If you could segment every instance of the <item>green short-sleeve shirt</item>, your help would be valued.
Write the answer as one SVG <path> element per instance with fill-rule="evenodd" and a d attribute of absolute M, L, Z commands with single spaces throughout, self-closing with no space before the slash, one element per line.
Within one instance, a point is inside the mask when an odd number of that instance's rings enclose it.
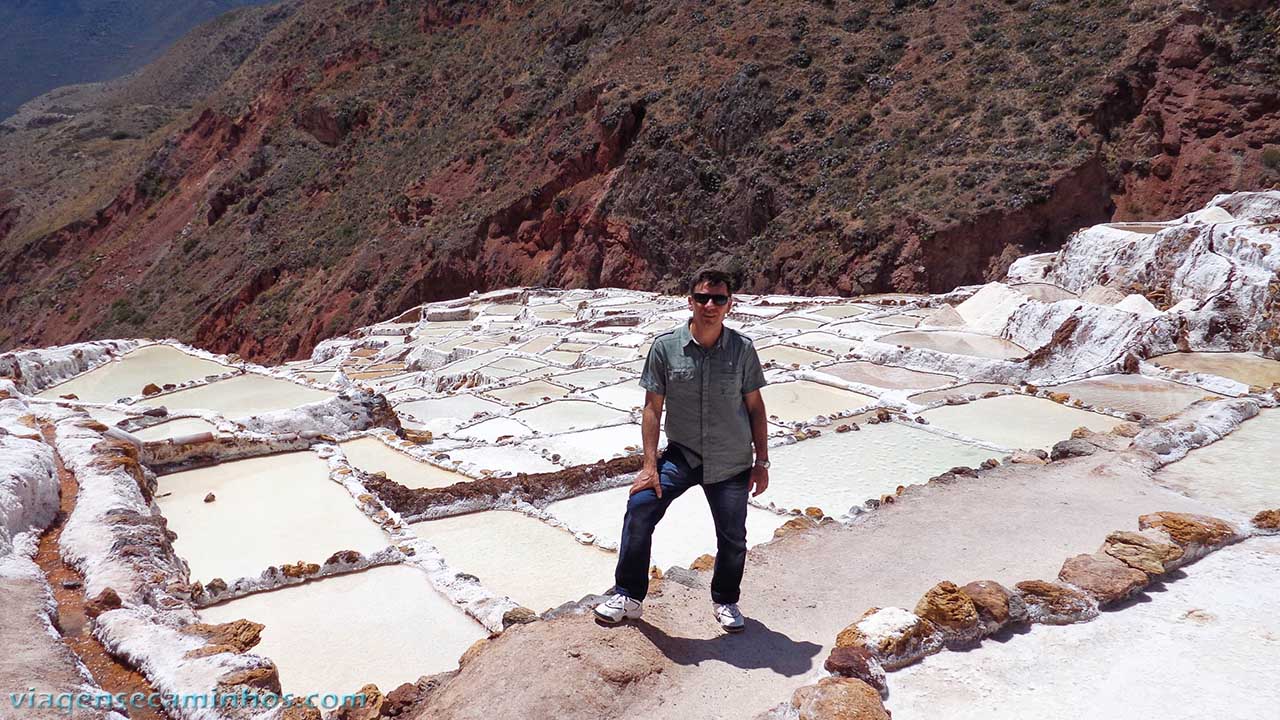
<path fill-rule="evenodd" d="M 726 326 L 712 348 L 703 348 L 694 342 L 688 323 L 655 337 L 640 379 L 640 384 L 645 390 L 664 395 L 666 412 L 665 431 L 669 442 L 678 445 L 692 467 L 703 466 L 703 483 L 710 484 L 725 480 L 751 467 L 753 463 L 753 449 L 749 416 L 742 396 L 766 385 L 759 359 L 751 339 Z"/>

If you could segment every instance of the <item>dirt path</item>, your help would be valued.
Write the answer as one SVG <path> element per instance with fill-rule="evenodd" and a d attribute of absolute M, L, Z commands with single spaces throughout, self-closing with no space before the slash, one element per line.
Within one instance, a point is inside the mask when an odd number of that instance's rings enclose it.
<path fill-rule="evenodd" d="M 630 627 L 602 628 L 586 617 L 567 618 L 507 632 L 441 690 L 426 717 L 492 717 L 494 713 L 526 717 L 594 718 L 610 712 L 637 718 L 748 718 L 784 700 L 820 668 L 838 632 L 870 606 L 912 606 L 935 582 L 992 579 L 1009 585 L 1025 579 L 1053 579 L 1067 556 L 1096 550 L 1111 530 L 1136 529 L 1138 515 L 1162 509 L 1212 513 L 1214 509 L 1153 484 L 1146 466 L 1130 456 L 1108 453 L 1040 467 L 1008 466 L 974 480 L 920 488 L 849 527 L 830 526 L 778 541 L 751 551 L 741 605 L 749 620 L 745 634 L 724 636 L 712 621 L 707 589 L 665 581 L 645 605 L 645 620 Z M 512 667 L 525 667 L 531 657 L 552 668 L 548 672 L 512 673 Z"/>

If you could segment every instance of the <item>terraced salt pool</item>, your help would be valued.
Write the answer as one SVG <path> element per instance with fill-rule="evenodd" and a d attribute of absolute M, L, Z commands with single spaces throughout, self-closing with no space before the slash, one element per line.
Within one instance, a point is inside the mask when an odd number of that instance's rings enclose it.
<path fill-rule="evenodd" d="M 1075 428 L 1083 426 L 1097 432 L 1105 432 L 1121 423 L 1120 419 L 1061 405 L 1046 399 L 1023 395 L 1003 395 L 998 397 L 978 400 L 961 405 L 948 405 L 925 411 L 922 415 L 934 426 L 957 434 L 1012 449 L 1048 449 L 1059 441 L 1068 439 Z"/>
<path fill-rule="evenodd" d="M 474 465 L 477 471 L 489 470 L 494 472 L 517 473 L 538 473 L 555 472 L 564 468 L 547 459 L 540 454 L 520 445 L 495 445 L 451 450 L 447 452 L 448 458 L 441 462 L 458 461 Z"/>
<path fill-rule="evenodd" d="M 805 365 L 833 359 L 829 356 L 816 352 L 781 344 L 775 344 L 763 349 L 758 350 L 758 357 L 762 363 L 772 362 L 776 364 L 786 366 L 793 365 Z"/>
<path fill-rule="evenodd" d="M 160 344 L 141 347 L 123 355 L 119 358 L 38 393 L 37 397 L 54 399 L 64 395 L 75 394 L 80 401 L 98 403 L 110 403 L 122 398 L 140 396 L 144 387 L 149 384 L 160 386 L 167 384 L 177 384 L 229 372 L 234 368 L 188 354 L 169 345 Z"/>
<path fill-rule="evenodd" d="M 634 379 L 616 384 L 590 390 L 589 394 L 606 404 L 622 409 L 640 408 L 645 404 L 646 392 Z"/>
<path fill-rule="evenodd" d="M 594 402 L 579 400 L 560 400 L 515 412 L 512 417 L 538 432 L 550 434 L 565 432 L 576 429 L 585 429 L 601 425 L 627 422 L 630 418 L 630 414 L 609 408 Z"/>
<path fill-rule="evenodd" d="M 460 394 L 451 396 L 398 402 L 395 406 L 396 411 L 407 413 L 420 421 L 423 427 L 437 433 L 449 432 L 479 413 L 500 413 L 504 408 L 503 404 L 471 394 Z"/>
<path fill-rule="evenodd" d="M 245 618 L 265 625 L 260 643 L 251 651 L 275 660 L 285 693 L 354 693 L 370 681 L 386 692 L 406 682 L 414 682 L 421 676 L 455 669 L 462 652 L 489 633 L 434 589 L 423 572 L 410 566 L 382 566 L 236 599 L 200 610 L 203 623 L 223 623 Z M 341 662 L 342 658 L 358 658 L 358 662 Z"/>
<path fill-rule="evenodd" d="M 390 447 L 376 437 L 363 437 L 338 444 L 350 463 L 361 470 L 370 473 L 382 472 L 392 481 L 409 488 L 426 488 L 445 487 L 460 482 L 468 482 L 470 478 L 419 460 Z"/>
<path fill-rule="evenodd" d="M 888 389 L 916 389 L 923 390 L 950 385 L 958 379 L 954 377 L 942 374 L 918 371 L 900 367 L 883 365 L 864 361 L 854 361 L 831 365 L 821 368 L 822 372 L 847 381 Z"/>
<path fill-rule="evenodd" d="M 997 452 L 898 423 L 863 424 L 857 432 L 827 433 L 820 437 L 771 449 L 771 483 L 767 492 L 757 499 L 788 509 L 801 509 L 815 505 L 829 515 L 838 516 L 869 499 L 893 493 L 898 486 L 925 482 L 930 478 L 956 466 L 976 467 L 988 458 L 998 456 Z"/>
<path fill-rule="evenodd" d="M 582 465 L 624 456 L 643 447 L 640 424 L 628 423 L 619 425 L 543 437 L 528 441 L 526 444 L 531 448 L 559 455 L 562 463 L 569 465 Z M 660 431 L 659 447 L 665 444 L 665 435 Z"/>
<path fill-rule="evenodd" d="M 570 533 L 520 513 L 500 510 L 476 513 L 415 523 L 411 525 L 413 531 L 439 549 L 453 568 L 476 576 L 484 586 L 528 608 L 541 612 L 590 594 L 602 594 L 611 588 L 616 555 L 576 541 Z"/>
<path fill-rule="evenodd" d="M 1093 406 L 1127 412 L 1133 412 L 1156 417 L 1162 417 L 1179 412 L 1198 400 L 1218 397 L 1199 388 L 1140 375 L 1126 374 L 1112 374 L 1064 384 L 1048 389 L 1069 394 L 1072 399 L 1078 399 Z"/>
<path fill-rule="evenodd" d="M 702 490 L 694 486 L 673 502 L 654 533 L 650 563 L 664 570 L 674 565 L 687 566 L 702 554 L 716 554 L 714 524 Z M 620 541 L 623 520 L 629 495 L 629 487 L 623 487 L 582 495 L 551 503 L 545 510 L 566 524 L 575 532 L 588 532 L 605 541 L 615 545 Z M 747 518 L 748 546 L 771 540 L 773 531 L 785 522 L 785 518 L 755 507 L 749 507 Z"/>
<path fill-rule="evenodd" d="M 214 425 L 200 418 L 181 418 L 164 422 L 131 432 L 136 437 L 144 441 L 153 441 L 162 440 L 205 432 L 211 432 L 216 429 Z"/>
<path fill-rule="evenodd" d="M 1280 508 L 1280 474 L 1276 470 L 1276 454 L 1280 447 L 1280 409 L 1264 409 L 1258 416 L 1249 420 L 1221 440 L 1190 452 L 1186 457 L 1159 470 L 1154 477 L 1158 482 L 1193 497 L 1215 503 L 1250 517 L 1261 510 Z"/>
<path fill-rule="evenodd" d="M 879 342 L 933 350 L 949 354 L 955 354 L 994 359 L 1004 359 L 1009 360 L 1024 357 L 1029 353 L 1026 349 L 1006 339 L 962 331 L 939 330 L 935 331 L 907 331 L 890 334 L 879 338 Z"/>
<path fill-rule="evenodd" d="M 1268 387 L 1275 383 L 1280 383 L 1280 361 L 1266 359 L 1254 354 L 1248 353 L 1191 352 L 1166 354 L 1152 358 L 1152 362 L 1163 367 L 1212 374 L 1233 379 L 1246 384 Z"/>
<path fill-rule="evenodd" d="M 805 380 L 766 385 L 761 391 L 768 415 L 784 422 L 795 422 L 812 420 L 819 415 L 827 416 L 849 412 L 875 402 L 873 397 Z"/>
<path fill-rule="evenodd" d="M 355 550 L 369 555 L 389 545 L 384 533 L 358 510 L 354 500 L 343 487 L 329 480 L 327 463 L 313 453 L 305 451 L 241 460 L 160 476 L 156 500 L 170 527 L 178 536 L 174 543 L 175 551 L 189 563 L 192 579 L 206 583 L 217 576 L 229 582 L 244 577 L 255 577 L 268 567 L 301 560 L 320 563 L 339 550 Z M 214 502 L 203 502 L 209 492 L 215 496 Z"/>
<path fill-rule="evenodd" d="M 197 410 L 209 410 L 233 418 L 292 408 L 333 398 L 335 393 L 260 374 L 250 373 L 164 395 L 157 396 L 141 401 L 142 405 L 167 407 L 170 411 Z"/>

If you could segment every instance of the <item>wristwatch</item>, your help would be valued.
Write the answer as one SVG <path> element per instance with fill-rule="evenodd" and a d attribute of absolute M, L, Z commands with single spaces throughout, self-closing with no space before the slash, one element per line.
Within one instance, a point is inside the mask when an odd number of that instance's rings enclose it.
<path fill-rule="evenodd" d="M 756 459 L 753 466 L 760 467 L 766 469 L 770 469 L 771 465 L 770 461 L 766 459 L 767 460 Z"/>

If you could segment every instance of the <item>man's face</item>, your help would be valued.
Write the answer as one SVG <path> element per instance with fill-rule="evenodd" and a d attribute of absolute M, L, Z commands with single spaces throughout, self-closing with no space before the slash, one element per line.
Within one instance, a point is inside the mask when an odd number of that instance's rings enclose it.
<path fill-rule="evenodd" d="M 722 283 L 711 283 L 707 281 L 703 281 L 696 286 L 693 293 L 688 300 L 690 309 L 696 319 L 704 322 L 715 323 L 722 322 L 724 318 L 731 309 L 733 302 L 726 285 Z M 727 298 L 722 306 L 715 303 L 718 298 Z M 704 302 L 697 302 L 700 298 Z"/>

